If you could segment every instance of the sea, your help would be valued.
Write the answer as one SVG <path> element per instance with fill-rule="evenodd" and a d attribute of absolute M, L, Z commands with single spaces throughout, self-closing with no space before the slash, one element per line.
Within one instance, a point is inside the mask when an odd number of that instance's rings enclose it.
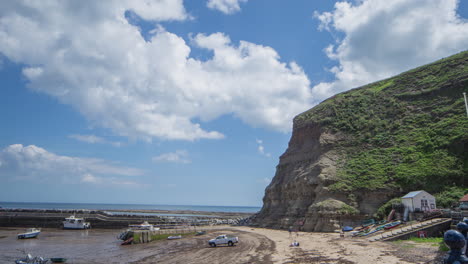
<path fill-rule="evenodd" d="M 243 213 L 257 213 L 262 207 L 238 206 L 216 206 L 194 205 L 161 205 L 139 204 L 115 204 L 93 203 L 51 203 L 29 202 L 0 202 L 0 207 L 7 209 L 69 209 L 71 210 L 76 209 L 99 210 L 118 210 L 124 212 L 127 210 L 156 210 L 179 211 L 188 211 L 211 212 Z"/>

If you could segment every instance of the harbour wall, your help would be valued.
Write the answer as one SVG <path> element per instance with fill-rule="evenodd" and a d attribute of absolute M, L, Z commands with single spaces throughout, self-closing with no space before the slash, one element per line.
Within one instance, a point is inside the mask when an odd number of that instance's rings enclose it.
<path fill-rule="evenodd" d="M 146 221 L 163 229 L 173 229 L 182 226 L 199 226 L 225 224 L 237 224 L 242 220 L 242 216 L 236 217 L 190 217 L 186 216 L 176 217 L 161 217 L 152 215 L 148 216 L 134 215 L 127 215 L 123 216 L 117 215 L 109 215 L 102 211 L 72 210 L 47 210 L 25 209 L 0 209 L 0 226 L 5 227 L 32 227 L 55 228 L 62 228 L 64 219 L 73 215 L 76 217 L 85 218 L 85 221 L 91 223 L 91 228 L 102 228 L 117 229 L 126 228 L 131 224 L 138 224 Z"/>

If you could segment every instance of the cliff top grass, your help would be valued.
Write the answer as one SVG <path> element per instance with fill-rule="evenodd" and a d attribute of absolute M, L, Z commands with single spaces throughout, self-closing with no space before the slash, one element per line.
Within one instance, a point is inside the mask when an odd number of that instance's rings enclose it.
<path fill-rule="evenodd" d="M 468 92 L 468 50 L 455 55 L 406 72 L 394 77 L 360 87 L 334 96 L 311 109 L 297 116 L 294 120 L 294 126 L 299 127 L 313 124 L 320 125 L 325 131 L 345 133 L 348 137 L 339 144 L 336 150 L 342 154 L 337 173 L 338 181 L 330 186 L 331 191 L 346 192 L 386 189 L 402 192 L 423 189 L 429 192 L 438 193 L 452 186 L 468 187 L 468 121 L 462 92 Z"/>

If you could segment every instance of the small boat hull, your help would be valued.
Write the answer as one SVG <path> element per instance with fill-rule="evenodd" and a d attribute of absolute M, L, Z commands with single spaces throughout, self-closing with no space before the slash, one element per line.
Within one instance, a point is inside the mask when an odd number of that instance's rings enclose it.
<path fill-rule="evenodd" d="M 20 239 L 24 239 L 35 238 L 41 233 L 39 232 L 35 232 L 37 233 L 24 234 L 20 234 L 17 236 L 19 240 Z"/>
<path fill-rule="evenodd" d="M 34 229 L 29 229 L 27 232 L 19 234 L 17 236 L 18 239 L 24 239 L 35 238 L 42 232 L 40 231 L 42 230 L 33 228 Z"/>
<path fill-rule="evenodd" d="M 121 245 L 129 245 L 133 243 L 134 238 L 132 237 L 130 237 L 130 238 L 121 243 Z"/>
<path fill-rule="evenodd" d="M 64 263 L 68 260 L 66 258 L 62 258 L 58 257 L 60 258 L 50 258 L 50 261 L 53 263 Z"/>
<path fill-rule="evenodd" d="M 394 222 L 387 224 L 384 228 L 387 230 L 394 228 L 402 224 L 402 222 L 401 221 L 397 221 L 395 222 Z"/>
<path fill-rule="evenodd" d="M 81 230 L 88 229 L 91 227 L 65 227 L 64 225 L 63 229 L 70 230 Z"/>

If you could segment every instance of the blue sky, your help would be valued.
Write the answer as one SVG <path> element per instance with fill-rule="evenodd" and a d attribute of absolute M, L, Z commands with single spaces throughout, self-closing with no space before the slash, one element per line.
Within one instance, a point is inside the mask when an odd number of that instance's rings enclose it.
<path fill-rule="evenodd" d="M 261 206 L 264 190 L 274 176 L 279 157 L 286 149 L 291 133 L 293 117 L 337 93 L 391 76 L 464 50 L 468 47 L 468 5 L 466 1 L 438 0 L 288 1 L 266 0 L 54 1 L 0 1 L 0 201 L 73 202 Z"/>

